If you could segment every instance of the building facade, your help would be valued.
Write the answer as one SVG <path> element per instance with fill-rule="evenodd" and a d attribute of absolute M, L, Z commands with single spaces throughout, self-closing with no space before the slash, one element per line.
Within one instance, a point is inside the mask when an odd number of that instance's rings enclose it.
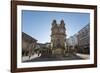
<path fill-rule="evenodd" d="M 90 24 L 87 25 L 78 32 L 78 52 L 82 53 L 86 53 L 89 54 L 90 52 Z"/>
<path fill-rule="evenodd" d="M 37 43 L 37 53 L 42 55 L 40 56 L 43 57 L 51 57 L 52 53 L 51 49 L 50 48 L 50 43 L 43 43 L 45 44 L 41 43 Z"/>
<path fill-rule="evenodd" d="M 23 32 L 22 33 L 22 56 L 28 56 L 34 54 L 34 50 L 36 46 L 37 42 L 37 40 L 27 34 Z"/>
<path fill-rule="evenodd" d="M 77 39 L 78 34 L 76 34 L 72 36 L 67 39 L 68 41 L 68 46 L 69 52 L 73 53 L 71 52 L 77 52 L 78 44 L 78 37 Z"/>
<path fill-rule="evenodd" d="M 51 33 L 51 44 L 52 54 L 57 57 L 64 56 L 64 54 L 66 47 L 66 31 L 65 24 L 63 20 L 62 19 L 59 25 L 58 23 L 57 25 L 56 20 L 53 20 L 52 24 Z"/>

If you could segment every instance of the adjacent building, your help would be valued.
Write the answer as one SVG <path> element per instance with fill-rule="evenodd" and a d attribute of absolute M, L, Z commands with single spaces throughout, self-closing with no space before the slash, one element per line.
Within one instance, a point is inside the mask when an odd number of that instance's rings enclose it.
<path fill-rule="evenodd" d="M 88 24 L 84 27 L 78 32 L 74 35 L 68 38 L 67 40 L 68 42 L 67 41 L 68 47 L 68 51 L 71 52 L 75 52 L 89 54 L 90 52 L 90 25 Z"/>
<path fill-rule="evenodd" d="M 52 53 L 51 49 L 50 48 L 50 43 L 43 43 L 45 44 L 41 43 L 37 43 L 37 53 L 42 55 L 40 56 L 43 57 L 51 57 Z"/>
<path fill-rule="evenodd" d="M 83 53 L 88 53 L 89 55 L 90 51 L 90 24 L 87 25 L 78 32 L 78 52 Z"/>
<path fill-rule="evenodd" d="M 23 32 L 22 33 L 22 56 L 24 56 L 28 55 L 28 56 L 33 54 L 34 52 L 35 46 L 36 48 L 37 40 L 36 39 Z"/>
<path fill-rule="evenodd" d="M 70 53 L 75 52 L 76 52 L 78 47 L 78 37 L 77 39 L 78 34 L 74 34 L 74 35 L 70 37 L 67 39 L 68 43 L 66 44 L 68 44 L 68 48 L 69 52 L 72 52 Z"/>

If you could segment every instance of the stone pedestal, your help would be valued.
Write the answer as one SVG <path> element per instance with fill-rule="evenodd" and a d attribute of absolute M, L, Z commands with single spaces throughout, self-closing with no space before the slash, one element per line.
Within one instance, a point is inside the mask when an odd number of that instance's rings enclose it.
<path fill-rule="evenodd" d="M 52 51 L 52 55 L 55 57 L 59 57 L 57 58 L 62 57 L 64 56 L 64 50 L 60 48 L 58 48 L 53 50 Z"/>

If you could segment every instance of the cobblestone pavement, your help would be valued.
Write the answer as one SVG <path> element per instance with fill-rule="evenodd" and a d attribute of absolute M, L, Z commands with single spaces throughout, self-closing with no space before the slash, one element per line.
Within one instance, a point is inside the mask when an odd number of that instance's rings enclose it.
<path fill-rule="evenodd" d="M 57 58 L 55 57 L 43 57 L 39 56 L 35 57 L 31 57 L 31 59 L 25 60 L 22 62 L 32 62 L 45 61 L 55 61 L 68 60 L 82 60 L 89 59 L 89 55 L 84 54 L 80 54 L 78 53 L 76 54 L 70 54 L 67 56 Z"/>

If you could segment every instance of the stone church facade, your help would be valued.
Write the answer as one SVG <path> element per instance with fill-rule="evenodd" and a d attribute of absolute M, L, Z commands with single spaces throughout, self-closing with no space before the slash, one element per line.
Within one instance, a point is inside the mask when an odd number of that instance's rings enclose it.
<path fill-rule="evenodd" d="M 52 55 L 57 57 L 61 57 L 64 56 L 66 47 L 66 31 L 65 24 L 63 20 L 61 20 L 60 24 L 57 24 L 56 20 L 53 20 L 52 24 L 51 33 L 51 45 Z"/>

